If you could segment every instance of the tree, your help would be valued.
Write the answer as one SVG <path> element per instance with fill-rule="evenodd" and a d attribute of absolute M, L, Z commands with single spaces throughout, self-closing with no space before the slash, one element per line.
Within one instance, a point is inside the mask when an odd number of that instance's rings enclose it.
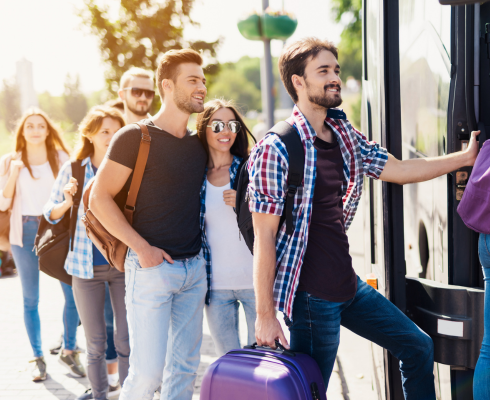
<path fill-rule="evenodd" d="M 98 6 L 95 0 L 84 0 L 84 9 L 79 12 L 85 25 L 89 27 L 91 32 L 99 38 L 102 57 L 108 68 L 106 75 L 107 88 L 115 95 L 120 78 L 125 71 L 134 66 L 149 69 L 155 71 L 158 64 L 157 60 L 160 55 L 168 50 L 189 47 L 202 52 L 210 62 L 206 70 L 207 74 L 217 73 L 216 49 L 220 40 L 213 42 L 197 41 L 185 43 L 183 37 L 184 23 L 199 25 L 189 17 L 195 0 L 120 0 L 119 17 L 115 22 L 109 19 L 108 7 Z"/>
<path fill-rule="evenodd" d="M 349 18 L 349 21 L 341 34 L 341 40 L 339 44 L 339 63 L 341 66 L 341 74 L 344 81 L 347 77 L 351 76 L 360 81 L 362 77 L 362 21 L 361 16 L 362 0 L 333 0 L 333 5 L 332 9 L 336 23 Z"/>
<path fill-rule="evenodd" d="M 80 88 L 79 75 L 73 78 L 68 74 L 65 81 L 65 88 L 63 96 L 64 104 L 64 111 L 66 115 L 69 119 L 74 125 L 78 125 L 82 120 L 86 114 L 88 109 L 87 100 L 84 94 L 81 92 Z"/>
<path fill-rule="evenodd" d="M 239 71 L 227 66 L 217 75 L 216 80 L 212 87 L 209 89 L 207 99 L 221 98 L 222 97 L 228 100 L 234 100 L 243 113 L 245 113 L 250 110 L 259 110 L 261 107 L 261 95 L 260 90 Z"/>
<path fill-rule="evenodd" d="M 5 79 L 3 82 L 3 87 L 0 93 L 0 118 L 5 121 L 5 126 L 9 132 L 13 132 L 15 128 L 17 121 L 21 116 L 20 97 L 20 92 L 18 87 L 14 79 Z"/>

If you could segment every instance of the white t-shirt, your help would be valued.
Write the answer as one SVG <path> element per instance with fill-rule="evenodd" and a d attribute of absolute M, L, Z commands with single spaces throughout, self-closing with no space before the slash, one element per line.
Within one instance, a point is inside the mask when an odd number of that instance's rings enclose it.
<path fill-rule="evenodd" d="M 39 216 L 43 214 L 43 207 L 48 202 L 55 179 L 49 163 L 49 161 L 41 165 L 30 165 L 35 179 L 32 178 L 27 168 L 25 167 L 21 169 L 18 179 L 19 181 L 21 196 L 21 208 L 23 216 Z"/>
<path fill-rule="evenodd" d="M 236 215 L 232 207 L 225 204 L 223 197 L 223 191 L 230 189 L 230 183 L 222 187 L 217 187 L 207 182 L 205 207 L 206 205 L 205 225 L 207 241 L 211 251 L 212 269 L 212 277 L 211 288 L 214 290 L 234 290 L 253 289 L 253 257 L 243 239 L 239 240 L 239 231 L 236 219 Z"/>

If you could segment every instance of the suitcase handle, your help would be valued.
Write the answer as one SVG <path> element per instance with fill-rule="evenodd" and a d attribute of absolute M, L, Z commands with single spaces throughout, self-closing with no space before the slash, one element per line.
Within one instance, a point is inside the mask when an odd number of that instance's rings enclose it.
<path fill-rule="evenodd" d="M 271 347 L 267 346 L 258 346 L 256 341 L 251 345 L 242 347 L 245 349 L 260 349 L 272 352 L 279 354 L 282 354 L 290 356 L 295 356 L 295 353 L 291 351 L 286 349 L 279 341 L 275 340 L 275 344 L 277 348 L 278 349 L 272 349 Z"/>

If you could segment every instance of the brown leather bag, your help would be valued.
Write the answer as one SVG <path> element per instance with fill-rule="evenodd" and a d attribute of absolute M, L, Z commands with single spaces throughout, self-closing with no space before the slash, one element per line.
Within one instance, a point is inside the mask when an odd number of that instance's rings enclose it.
<path fill-rule="evenodd" d="M 87 235 L 93 243 L 106 259 L 112 268 L 113 267 L 124 273 L 124 265 L 128 246 L 115 237 L 104 228 L 91 211 L 89 207 L 89 198 L 95 177 L 88 182 L 83 198 L 83 201 L 86 212 L 81 219 L 86 228 Z M 151 139 L 147 126 L 137 121 L 142 133 L 140 145 L 131 183 L 126 202 L 123 211 L 128 222 L 132 225 L 136 201 L 149 154 Z"/>

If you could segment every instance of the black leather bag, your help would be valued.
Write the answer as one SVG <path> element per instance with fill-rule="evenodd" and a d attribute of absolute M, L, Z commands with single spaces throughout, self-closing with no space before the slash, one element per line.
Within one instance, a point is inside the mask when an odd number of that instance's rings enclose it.
<path fill-rule="evenodd" d="M 81 167 L 81 160 L 72 162 L 72 176 L 78 181 L 78 189 L 73 198 L 73 206 L 65 214 L 62 220 L 56 224 L 51 224 L 42 215 L 35 241 L 35 245 L 36 253 L 39 259 L 39 270 L 50 276 L 70 285 L 72 284 L 72 276 L 68 274 L 64 268 L 66 258 L 70 249 L 70 240 L 72 252 L 77 221 L 77 217 L 82 195 L 85 175 L 85 166 Z"/>

